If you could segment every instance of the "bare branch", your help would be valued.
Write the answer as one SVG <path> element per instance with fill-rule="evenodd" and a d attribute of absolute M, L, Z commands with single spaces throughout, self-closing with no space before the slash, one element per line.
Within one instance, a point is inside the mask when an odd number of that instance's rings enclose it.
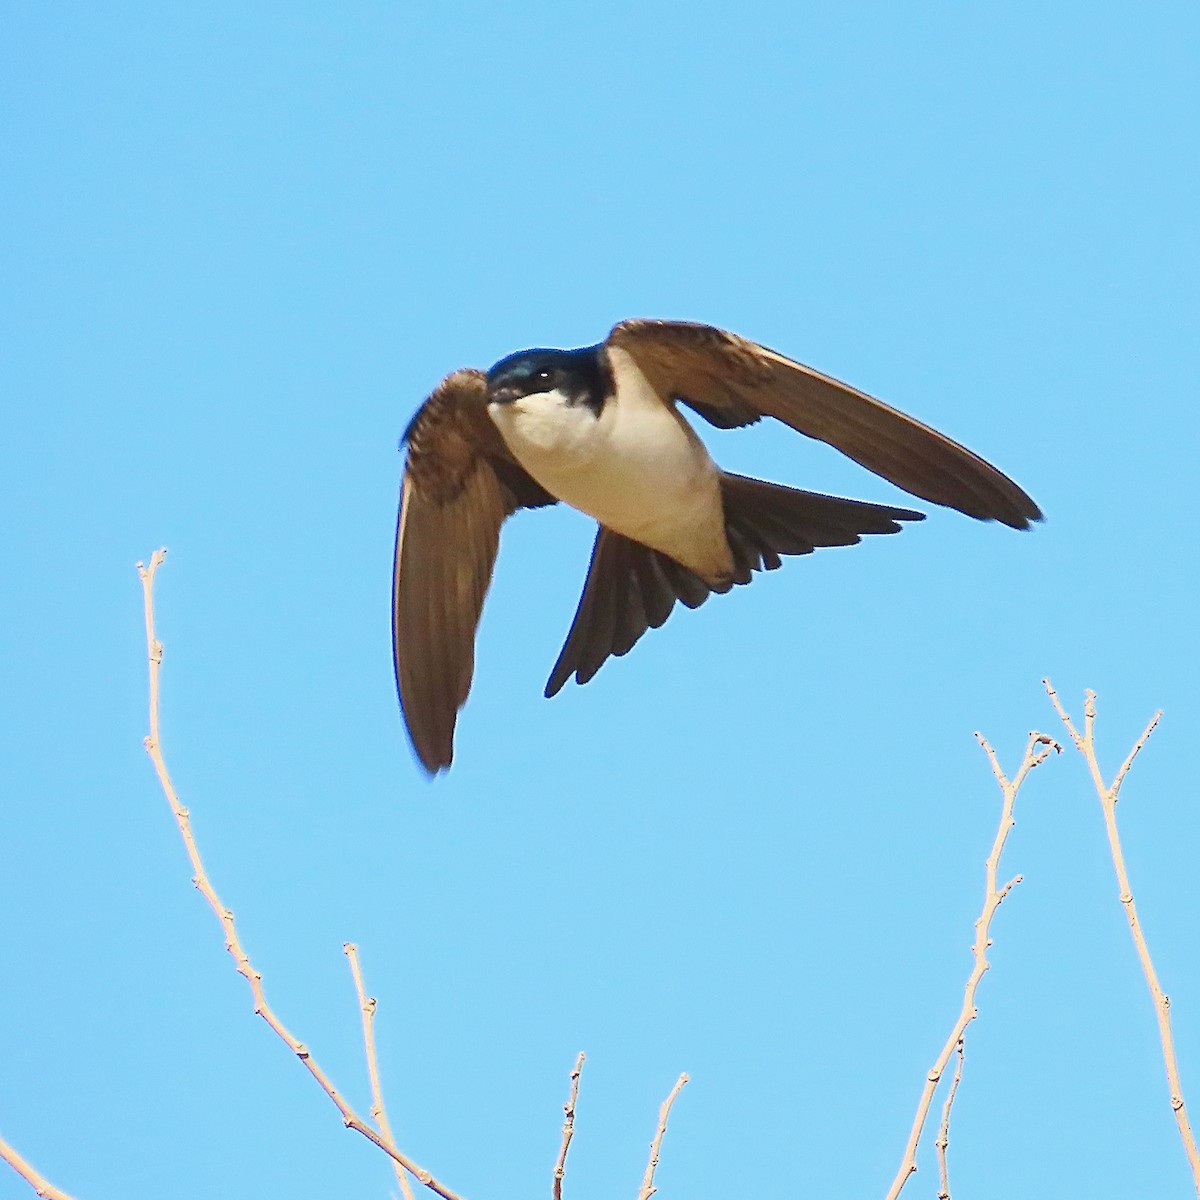
<path fill-rule="evenodd" d="M 367 996 L 359 962 L 357 946 L 352 943 L 344 943 L 343 949 L 348 958 L 361 1012 L 365 1055 L 367 1063 L 372 1097 L 371 1115 L 382 1135 L 391 1143 L 395 1141 L 386 1112 L 383 1096 L 374 1033 L 374 1018 L 377 1006 L 376 998 Z M 413 1193 L 406 1171 L 393 1159 L 393 1167 L 405 1200 L 413 1200 Z"/>
<path fill-rule="evenodd" d="M 36 1194 L 46 1200 L 73 1200 L 72 1196 L 54 1186 L 43 1176 L 8 1143 L 0 1137 L 0 1159 L 8 1163 L 33 1189 Z"/>
<path fill-rule="evenodd" d="M 951 1056 L 963 1039 L 967 1027 L 976 1016 L 975 997 L 980 981 L 990 966 L 985 953 L 991 944 L 990 925 L 997 909 L 1012 887 L 1021 881 L 1019 874 L 1001 888 L 998 884 L 999 861 L 1007 838 L 1015 823 L 1012 815 L 1017 793 L 1032 769 L 1044 762 L 1051 752 L 1062 748 L 1045 734 L 1030 733 L 1022 763 L 1011 780 L 1006 777 L 991 746 L 980 733 L 976 736 L 987 757 L 1001 789 L 1003 798 L 1000 824 L 985 866 L 985 899 L 981 914 L 975 923 L 974 964 L 966 985 L 959 1017 L 933 1067 L 928 1072 L 901 1166 L 887 1194 L 887 1200 L 895 1200 L 911 1175 L 917 1170 L 916 1152 L 933 1097 Z"/>
<path fill-rule="evenodd" d="M 940 1187 L 937 1200 L 952 1200 L 949 1188 L 948 1169 L 949 1121 L 954 1100 L 961 1080 L 964 1063 L 964 1041 L 960 1038 L 957 1044 L 957 1062 L 951 1085 L 943 1109 L 939 1135 L 936 1144 L 939 1166 Z"/>
<path fill-rule="evenodd" d="M 1115 777 L 1111 789 L 1113 793 L 1114 804 L 1118 798 L 1119 791 L 1124 779 L 1138 754 L 1146 744 L 1161 718 L 1163 713 L 1160 708 L 1151 718 L 1142 734 L 1132 748 Z"/>
<path fill-rule="evenodd" d="M 1058 715 L 1063 722 L 1072 740 L 1078 749 L 1083 753 L 1084 747 L 1083 738 L 1078 732 L 1069 716 L 1062 705 L 1056 691 L 1051 684 L 1049 679 L 1044 679 L 1043 684 L 1052 703 Z"/>
<path fill-rule="evenodd" d="M 650 1156 L 639 1194 L 638 1200 L 648 1200 L 657 1190 L 653 1182 L 656 1169 L 658 1165 L 661 1145 L 666 1130 L 669 1113 L 676 1098 L 689 1079 L 686 1073 L 680 1076 L 670 1093 L 660 1108 L 657 1130 L 650 1147 Z"/>
<path fill-rule="evenodd" d="M 1120 898 L 1144 975 L 1154 1004 L 1172 1108 L 1191 1169 L 1197 1196 L 1200 1197 L 1200 1151 L 1188 1120 L 1174 1044 L 1170 1015 L 1170 1002 L 1159 981 L 1139 919 L 1125 862 L 1117 824 L 1116 811 L 1120 788 L 1137 755 L 1146 744 L 1162 715 L 1161 709 L 1155 713 L 1109 785 L 1105 783 L 1097 758 L 1094 735 L 1097 696 L 1090 688 L 1085 694 L 1085 733 L 1079 735 L 1047 678 L 1043 683 L 1056 710 L 1086 762 L 1102 809 L 1110 851 L 1118 884 Z"/>
<path fill-rule="evenodd" d="M 155 634 L 153 595 L 154 576 L 165 559 L 166 549 L 159 549 L 151 556 L 149 568 L 138 562 L 137 567 L 142 582 L 149 667 L 149 734 L 145 740 L 145 747 L 151 759 L 183 840 L 193 871 L 193 883 L 205 898 L 222 926 L 226 947 L 249 986 L 254 1000 L 254 1009 L 298 1058 L 339 1110 L 344 1124 L 368 1139 L 444 1200 L 463 1200 L 429 1172 L 404 1155 L 391 1141 L 371 1128 L 343 1098 L 306 1046 L 288 1030 L 267 1003 L 262 984 L 262 976 L 253 966 L 240 941 L 233 914 L 221 901 L 207 875 L 192 832 L 189 812 L 179 799 L 162 754 L 159 733 L 159 676 L 164 649 Z"/>
<path fill-rule="evenodd" d="M 563 1183 L 567 1154 L 574 1130 L 574 1120 L 581 1073 L 585 1057 L 584 1053 L 580 1052 L 570 1076 L 570 1089 L 568 1101 L 564 1107 L 565 1117 L 560 1148 L 553 1175 L 552 1196 L 554 1200 L 562 1200 Z"/>

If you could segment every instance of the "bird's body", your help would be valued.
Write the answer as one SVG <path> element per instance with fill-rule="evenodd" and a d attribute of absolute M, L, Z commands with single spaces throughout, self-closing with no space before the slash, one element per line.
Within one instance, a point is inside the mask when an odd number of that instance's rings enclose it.
<path fill-rule="evenodd" d="M 584 684 L 610 655 L 624 655 L 648 629 L 663 624 L 677 600 L 691 608 L 791 556 L 900 530 L 900 522 L 923 519 L 920 512 L 811 493 L 723 472 L 678 407 L 682 403 L 719 429 L 739 428 L 768 415 L 839 450 L 914 495 L 1023 530 L 1042 515 L 1028 495 L 990 464 L 947 437 L 872 398 L 764 347 L 710 326 L 668 321 L 625 321 L 603 343 L 577 350 L 528 350 L 503 358 L 486 373 L 462 369 L 446 377 L 417 412 L 406 434 L 408 453 L 397 534 L 393 597 L 393 640 L 398 688 L 411 740 L 424 767 L 432 773 L 450 766 L 456 713 L 466 700 L 473 672 L 475 632 L 493 569 L 502 522 L 514 511 L 562 501 L 597 520 L 599 527 L 585 586 L 570 630 L 545 692 L 553 696 L 571 676 Z"/>
<path fill-rule="evenodd" d="M 575 401 L 561 389 L 529 395 L 504 403 L 489 402 L 488 411 L 518 463 L 550 494 L 598 521 L 600 525 L 664 553 L 709 581 L 728 582 L 733 563 L 725 532 L 718 469 L 702 441 L 671 400 L 664 404 L 627 351 L 597 346 L 594 352 L 607 358 L 615 391 L 597 406 Z"/>

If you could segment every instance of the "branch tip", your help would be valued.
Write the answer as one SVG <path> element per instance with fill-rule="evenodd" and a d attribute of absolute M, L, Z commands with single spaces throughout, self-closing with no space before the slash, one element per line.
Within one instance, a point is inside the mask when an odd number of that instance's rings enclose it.
<path fill-rule="evenodd" d="M 654 1184 L 654 1174 L 659 1162 L 659 1156 L 662 1140 L 666 1130 L 668 1117 L 672 1106 L 683 1087 L 690 1081 L 688 1074 L 682 1073 L 660 1108 L 658 1124 L 655 1135 L 650 1147 L 650 1157 L 643 1180 L 638 1200 L 648 1200 L 657 1190 Z"/>
<path fill-rule="evenodd" d="M 1118 893 L 1145 979 L 1154 1002 L 1160 1042 L 1176 1123 L 1191 1170 L 1197 1196 L 1200 1197 L 1200 1151 L 1186 1113 L 1169 1012 L 1169 1002 L 1158 978 L 1138 915 L 1124 858 L 1116 816 L 1120 789 L 1137 755 L 1146 744 L 1162 715 L 1162 710 L 1157 710 L 1123 762 L 1110 785 L 1105 782 L 1098 761 L 1095 744 L 1096 692 L 1090 688 L 1085 693 L 1085 722 L 1083 736 L 1078 733 L 1053 690 L 1047 685 L 1048 695 L 1087 765 L 1102 810 L 1110 852 L 1118 885 Z"/>
<path fill-rule="evenodd" d="M 574 1120 L 581 1073 L 585 1058 L 584 1052 L 580 1051 L 570 1074 L 570 1087 L 568 1099 L 564 1105 L 565 1120 L 562 1129 L 560 1147 L 553 1174 L 552 1193 L 553 1200 L 561 1200 L 567 1155 L 574 1131 Z"/>
<path fill-rule="evenodd" d="M 951 1055 L 959 1048 L 960 1064 L 943 1115 L 941 1131 L 937 1141 L 943 1194 L 949 1196 L 944 1153 L 947 1144 L 950 1108 L 961 1070 L 961 1055 L 966 1028 L 979 1015 L 975 999 L 979 984 L 989 967 L 987 951 L 992 944 L 990 925 L 996 911 L 1008 893 L 1022 878 L 1019 874 L 1002 887 L 998 883 L 999 862 L 1008 836 L 1015 824 L 1013 813 L 1016 797 L 1030 771 L 1049 754 L 1046 736 L 1031 731 L 1022 761 L 1011 780 L 1004 774 L 995 751 L 982 733 L 975 735 L 986 754 L 1002 794 L 1001 815 L 990 853 L 985 864 L 985 901 L 980 915 L 975 922 L 975 938 L 972 945 L 973 967 L 964 989 L 962 1004 L 957 1021 L 932 1068 L 928 1072 L 900 1167 L 887 1194 L 887 1200 L 896 1200 L 907 1181 L 917 1170 L 916 1153 L 936 1088 L 942 1079 Z"/>

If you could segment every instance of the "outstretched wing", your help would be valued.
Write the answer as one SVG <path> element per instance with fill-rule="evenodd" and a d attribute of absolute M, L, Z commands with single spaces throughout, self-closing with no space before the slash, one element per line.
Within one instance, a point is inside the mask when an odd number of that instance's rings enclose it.
<path fill-rule="evenodd" d="M 407 456 L 397 529 L 393 581 L 393 645 L 397 686 L 410 740 L 424 768 L 432 774 L 451 765 L 456 716 L 469 694 L 474 666 L 474 638 L 495 562 L 501 523 L 518 508 L 552 504 L 555 499 L 537 484 L 512 457 L 486 411 L 487 394 L 484 374 L 475 370 L 460 370 L 446 377 L 423 404 L 406 431 Z"/>
<path fill-rule="evenodd" d="M 627 351 L 659 394 L 679 400 L 719 428 L 736 428 L 770 415 L 805 435 L 828 443 L 877 474 L 913 494 L 982 520 L 996 520 L 1020 530 L 1043 517 L 1037 505 L 1019 486 L 986 461 L 937 431 L 861 392 L 757 344 L 709 325 L 670 321 L 632 320 L 620 323 L 611 331 L 606 345 Z"/>

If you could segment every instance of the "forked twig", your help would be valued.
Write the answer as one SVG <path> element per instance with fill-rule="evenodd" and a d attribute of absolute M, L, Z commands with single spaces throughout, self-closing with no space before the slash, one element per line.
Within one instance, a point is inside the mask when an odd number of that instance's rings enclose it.
<path fill-rule="evenodd" d="M 1044 762 L 1050 752 L 1062 749 L 1045 734 L 1030 733 L 1024 757 L 1015 776 L 1010 781 L 1005 775 L 991 746 L 981 734 L 976 735 L 989 760 L 1003 795 L 1001 820 L 985 867 L 986 883 L 984 907 L 975 924 L 974 965 L 966 985 L 960 1014 L 937 1060 L 928 1073 L 900 1168 L 887 1194 L 887 1200 L 895 1200 L 910 1176 L 917 1170 L 916 1151 L 934 1094 L 950 1058 L 969 1024 L 976 1016 L 975 995 L 981 979 L 989 968 L 986 952 L 991 943 L 990 925 L 996 911 L 1009 892 L 1022 878 L 1019 874 L 1002 886 L 998 885 L 999 862 L 1007 838 L 1015 823 L 1012 815 L 1017 793 L 1032 769 Z"/>
<path fill-rule="evenodd" d="M 570 1076 L 570 1090 L 568 1100 L 564 1107 L 565 1117 L 560 1148 L 553 1175 L 552 1194 L 553 1200 L 562 1200 L 563 1183 L 567 1155 L 574 1131 L 574 1121 L 581 1073 L 585 1057 L 584 1053 L 580 1051 Z"/>
<path fill-rule="evenodd" d="M 1139 919 L 1126 867 L 1116 819 L 1116 810 L 1120 788 L 1136 757 L 1147 742 L 1162 715 L 1161 709 L 1155 713 L 1127 756 L 1110 784 L 1106 784 L 1099 766 L 1095 748 L 1094 729 L 1096 713 L 1096 693 L 1090 689 L 1085 692 L 1084 731 L 1081 735 L 1063 706 L 1049 679 L 1042 681 L 1050 699 L 1076 747 L 1087 763 L 1103 813 L 1110 851 L 1116 873 L 1120 897 L 1142 969 L 1154 1003 L 1172 1107 L 1192 1173 L 1197 1194 L 1200 1198 L 1200 1151 L 1188 1120 L 1176 1055 L 1170 1017 L 1170 1001 L 1160 984 Z"/>
<path fill-rule="evenodd" d="M 328 1076 L 313 1058 L 309 1049 L 288 1030 L 266 1001 L 261 975 L 253 966 L 240 941 L 233 914 L 221 901 L 207 875 L 192 832 L 189 811 L 181 802 L 170 777 L 161 749 L 159 730 L 159 676 L 164 648 L 155 635 L 153 596 L 154 576 L 165 559 L 165 549 L 154 551 L 148 567 L 139 562 L 137 567 L 143 586 L 145 622 L 149 664 L 149 733 L 144 743 L 181 834 L 193 871 L 193 883 L 205 898 L 222 926 L 226 948 L 234 959 L 239 973 L 246 979 L 253 996 L 254 1009 L 298 1058 L 338 1109 L 346 1127 L 356 1130 L 417 1178 L 425 1186 L 446 1200 L 463 1200 L 430 1173 L 403 1154 L 389 1139 L 372 1129 L 341 1096 Z"/>
<path fill-rule="evenodd" d="M 680 1076 L 670 1093 L 660 1108 L 657 1130 L 650 1147 L 650 1156 L 637 1200 L 648 1200 L 657 1190 L 653 1182 L 656 1169 L 658 1165 L 661 1145 L 666 1130 L 668 1117 L 672 1106 L 679 1093 L 689 1080 L 687 1073 Z"/>
<path fill-rule="evenodd" d="M 349 962 L 361 1014 L 365 1057 L 367 1062 L 372 1098 L 371 1114 L 381 1134 L 391 1143 L 395 1141 L 386 1112 L 383 1096 L 374 1033 L 374 1018 L 377 1006 L 376 998 L 367 996 L 360 966 L 357 945 L 347 942 L 342 946 Z M 413 1200 L 413 1194 L 407 1173 L 397 1161 L 393 1160 L 393 1167 L 405 1200 Z"/>
<path fill-rule="evenodd" d="M 33 1189 L 36 1194 L 46 1200 L 75 1200 L 72 1196 L 53 1185 L 43 1176 L 6 1141 L 0 1137 L 0 1159 L 8 1163 Z"/>

